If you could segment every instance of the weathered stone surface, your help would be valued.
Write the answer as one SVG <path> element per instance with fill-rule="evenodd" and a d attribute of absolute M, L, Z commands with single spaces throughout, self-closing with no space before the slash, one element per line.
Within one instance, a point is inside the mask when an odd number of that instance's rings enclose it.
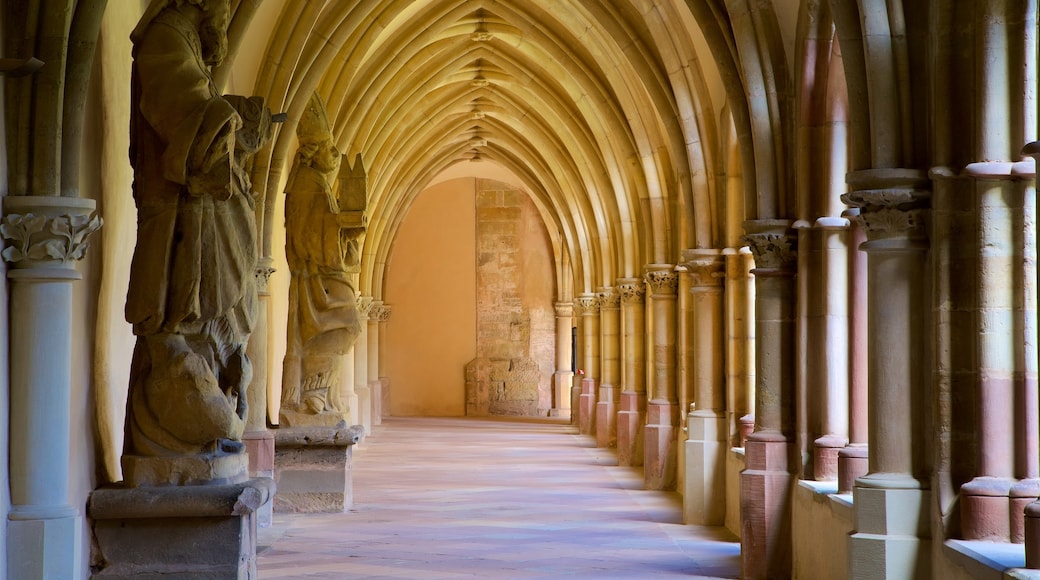
<path fill-rule="evenodd" d="M 274 484 L 269 478 L 257 478 L 240 484 L 220 485 L 119 488 L 102 488 L 92 493 L 88 505 L 88 515 L 93 521 L 93 532 L 96 546 L 92 578 L 115 579 L 129 578 L 238 579 L 256 578 L 255 554 L 256 548 L 256 511 L 269 501 L 274 491 Z"/>
<path fill-rule="evenodd" d="M 124 480 L 128 485 L 140 486 L 189 485 L 210 483 L 217 484 L 239 483 L 248 479 L 248 455 L 243 450 L 233 453 L 219 452 L 171 457 L 152 457 L 124 455 L 122 461 Z"/>
<path fill-rule="evenodd" d="M 352 505 L 352 490 L 351 467 L 352 447 L 359 439 L 364 429 L 359 424 L 346 428 L 330 428 L 312 427 L 275 430 L 276 447 L 275 462 L 275 478 L 279 491 L 274 500 L 273 510 L 277 513 L 337 513 L 345 511 Z"/>

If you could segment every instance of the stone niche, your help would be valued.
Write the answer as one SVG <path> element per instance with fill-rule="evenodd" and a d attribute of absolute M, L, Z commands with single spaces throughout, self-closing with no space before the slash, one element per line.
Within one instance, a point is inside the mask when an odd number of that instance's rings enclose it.
<path fill-rule="evenodd" d="M 551 407 L 551 382 L 555 359 L 554 268 L 545 228 L 534 204 L 526 193 L 499 182 L 479 179 L 476 193 L 476 293 L 477 355 L 466 367 L 466 414 L 472 416 L 547 416 Z"/>

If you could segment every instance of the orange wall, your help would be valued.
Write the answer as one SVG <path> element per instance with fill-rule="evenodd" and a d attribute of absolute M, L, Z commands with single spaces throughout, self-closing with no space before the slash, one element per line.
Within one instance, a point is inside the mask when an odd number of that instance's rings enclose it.
<path fill-rule="evenodd" d="M 475 231 L 475 179 L 454 179 L 432 186 L 418 196 L 401 225 L 390 255 L 385 286 L 384 301 L 392 307 L 392 316 L 386 324 L 383 349 L 382 374 L 390 380 L 390 414 L 396 416 L 461 416 L 465 414 L 465 365 L 476 356 Z"/>

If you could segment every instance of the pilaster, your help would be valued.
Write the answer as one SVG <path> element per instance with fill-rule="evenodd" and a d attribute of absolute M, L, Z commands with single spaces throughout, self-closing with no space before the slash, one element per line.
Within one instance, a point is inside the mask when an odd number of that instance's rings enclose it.
<path fill-rule="evenodd" d="M 683 497 L 685 522 L 700 525 L 723 525 L 727 506 L 720 499 L 725 497 L 725 453 L 729 447 L 724 401 L 724 286 L 726 261 L 721 251 L 712 249 L 694 249 L 683 251 L 683 259 L 689 281 L 691 357 L 690 374 L 693 401 L 687 419 L 687 434 L 684 442 L 685 470 Z"/>
<path fill-rule="evenodd" d="M 784 220 L 759 220 L 745 223 L 746 237 L 755 261 L 756 366 L 755 429 L 746 439 L 746 468 L 741 474 L 741 512 L 745 524 L 741 539 L 742 570 L 745 577 L 755 579 L 781 577 L 790 573 L 791 560 L 790 531 L 791 477 L 789 459 L 792 451 L 794 370 L 795 360 L 795 306 L 796 238 L 791 235 L 791 222 Z"/>
<path fill-rule="evenodd" d="M 620 397 L 619 378 L 619 346 L 620 296 L 614 287 L 602 287 L 596 292 L 600 308 L 600 339 L 601 373 L 596 410 L 595 431 L 598 447 L 616 447 L 617 432 L 616 414 Z"/>
<path fill-rule="evenodd" d="M 644 475 L 647 489 L 658 490 L 674 490 L 676 483 L 677 440 L 679 411 L 676 387 L 676 298 L 678 276 L 672 264 L 651 264 L 646 267 L 646 281 L 651 290 L 651 331 L 653 350 L 653 362 L 645 431 L 644 462 Z"/>
<path fill-rule="evenodd" d="M 644 431 L 646 407 L 645 330 L 645 304 L 646 282 L 640 278 L 618 278 L 616 287 L 621 298 L 621 356 L 622 388 L 619 411 L 617 417 L 617 445 L 619 466 L 643 466 Z"/>
<path fill-rule="evenodd" d="M 859 207 L 868 239 L 860 248 L 867 253 L 868 311 L 870 333 L 868 355 L 869 473 L 856 480 L 854 490 L 856 519 L 855 530 L 850 539 L 851 576 L 858 578 L 913 578 L 930 576 L 930 542 L 928 530 L 930 495 L 924 483 L 926 469 L 923 454 L 914 452 L 915 444 L 925 440 L 925 400 L 928 366 L 920 361 L 926 360 L 927 313 L 925 269 L 928 244 L 926 222 L 930 182 L 922 172 L 908 169 L 865 170 L 849 174 L 850 193 L 842 198 L 850 205 Z"/>
<path fill-rule="evenodd" d="M 3 198 L 4 217 L 0 230 L 7 244 L 2 256 L 8 264 L 10 340 L 10 509 L 7 526 L 7 578 L 77 578 L 86 575 L 81 568 L 83 544 L 81 510 L 69 504 L 72 302 L 73 282 L 82 278 L 75 265 L 85 256 L 89 236 L 101 227 L 101 219 L 93 216 L 95 202 L 89 199 L 43 196 L 9 196 Z"/>

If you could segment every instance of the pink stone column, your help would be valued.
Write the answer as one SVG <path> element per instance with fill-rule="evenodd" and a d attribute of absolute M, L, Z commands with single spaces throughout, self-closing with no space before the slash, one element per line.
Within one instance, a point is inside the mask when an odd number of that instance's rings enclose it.
<path fill-rule="evenodd" d="M 920 443 L 929 437 L 924 428 L 927 418 L 925 394 L 929 391 L 930 366 L 921 362 L 928 358 L 929 322 L 929 302 L 927 298 L 926 255 L 929 245 L 925 224 L 930 182 L 923 172 L 910 169 L 879 169 L 854 172 L 847 175 L 851 192 L 844 197 L 846 203 L 860 208 L 868 239 L 860 248 L 867 253 L 868 326 L 868 361 L 869 473 L 854 482 L 855 528 L 849 544 L 852 575 L 856 577 L 876 577 L 892 570 L 908 570 L 927 575 L 930 559 L 928 532 L 931 495 L 927 488 L 929 461 Z"/>
<path fill-rule="evenodd" d="M 619 353 L 620 296 L 614 287 L 600 287 L 597 293 L 600 309 L 600 345 L 601 371 L 598 400 L 596 406 L 595 432 L 598 447 L 616 447 L 617 410 L 620 396 Z"/>
<path fill-rule="evenodd" d="M 848 329 L 848 424 L 849 444 L 838 453 L 838 480 L 840 493 L 852 493 L 855 480 L 869 472 L 868 459 L 867 399 L 868 379 L 867 330 L 866 253 L 859 250 L 860 245 L 866 241 L 866 232 L 858 218 L 860 209 L 853 208 L 846 211 L 844 215 L 850 219 L 847 263 L 848 267 L 848 304 L 849 308 Z"/>
<path fill-rule="evenodd" d="M 645 320 L 645 281 L 640 278 L 618 278 L 617 288 L 621 298 L 621 323 L 622 353 L 621 359 L 622 385 L 620 408 L 617 417 L 617 449 L 619 466 L 642 466 L 644 462 L 644 429 L 646 413 Z"/>
<path fill-rule="evenodd" d="M 725 369 L 724 302 L 725 258 L 719 249 L 694 249 L 683 251 L 684 266 L 688 273 L 688 289 L 691 314 L 690 320 L 692 397 L 694 409 L 688 413 L 686 439 L 683 446 L 685 474 L 683 480 L 684 522 L 701 525 L 723 525 L 726 513 L 725 454 L 729 447 L 724 395 Z"/>
<path fill-rule="evenodd" d="M 571 335 L 574 322 L 574 308 L 572 302 L 558 302 L 554 305 L 556 318 L 555 371 L 553 381 L 554 388 L 552 416 L 563 417 L 571 417 L 571 401 L 570 392 L 574 374 L 572 367 L 572 340 Z"/>
<path fill-rule="evenodd" d="M 584 374 L 581 378 L 578 411 L 578 423 L 580 434 L 595 434 L 595 413 L 597 394 L 596 390 L 600 372 L 599 331 L 599 299 L 594 293 L 582 293 L 578 299 L 582 312 L 581 316 L 582 324 L 582 367 Z"/>
<path fill-rule="evenodd" d="M 679 410 L 676 389 L 676 297 L 678 278 L 673 265 L 663 264 L 651 264 L 646 267 L 646 278 L 651 291 L 651 333 L 653 350 L 652 359 L 653 363 L 644 440 L 644 473 L 646 488 L 653 490 L 674 490 L 676 483 L 676 454 Z"/>
<path fill-rule="evenodd" d="M 789 471 L 789 457 L 792 451 L 795 360 L 795 307 L 796 239 L 789 230 L 791 222 L 786 220 L 758 220 L 745 223 L 746 237 L 755 259 L 756 372 L 755 429 L 746 440 L 746 469 L 741 473 L 742 569 L 744 578 L 759 579 L 783 577 L 791 573 L 790 531 L 791 527 L 790 500 L 792 477 Z"/>
<path fill-rule="evenodd" d="M 1040 428 L 1038 419 L 1037 396 L 1037 368 L 1027 366 L 1022 399 L 1022 404 L 1025 408 L 1017 435 L 1022 439 L 1022 447 L 1018 450 L 1017 475 L 1028 481 L 1035 481 L 1040 471 L 1037 443 L 1040 438 Z M 1026 567 L 1030 569 L 1040 569 L 1040 499 L 1027 503 L 1027 493 L 1016 494 L 1013 489 L 1013 507 L 1017 510 L 1021 503 L 1026 503 L 1023 516 L 1022 534 L 1025 545 Z M 1040 163 L 1040 142 L 1034 142 L 1026 145 L 1021 153 L 1034 159 L 1034 166 L 1031 171 L 1033 179 L 1025 184 L 1024 200 L 1025 218 L 1030 221 L 1033 227 L 1031 240 L 1034 259 L 1036 248 L 1036 165 Z M 1032 272 L 1029 281 L 1033 283 L 1032 299 L 1035 299 L 1038 284 L 1035 260 L 1027 268 L 1025 274 L 1029 275 L 1031 266 Z M 1034 317 L 1037 304 L 1027 302 L 1024 306 L 1034 308 Z M 1036 364 L 1035 350 L 1034 352 L 1029 364 Z M 1036 318 L 1032 319 L 1033 325 L 1037 324 Z M 1022 170 L 1023 175 L 1030 172 Z M 1036 349 L 1036 343 L 1031 348 Z"/>

